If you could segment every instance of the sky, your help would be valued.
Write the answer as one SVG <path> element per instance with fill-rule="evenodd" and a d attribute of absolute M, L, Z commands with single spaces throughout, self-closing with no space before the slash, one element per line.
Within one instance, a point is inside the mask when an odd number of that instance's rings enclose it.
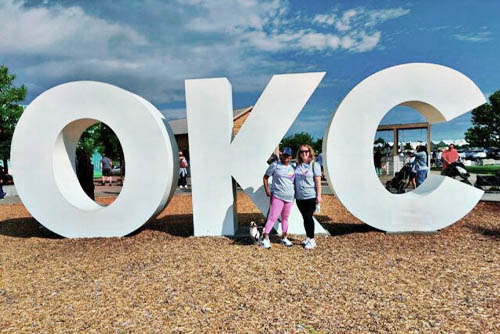
<path fill-rule="evenodd" d="M 415 62 L 436 63 L 454 68 L 472 79 L 487 97 L 500 88 L 500 19 L 500 0 L 389 1 L 385 0 L 372 1 L 200 0 L 153 0 L 135 1 L 87 0 L 0 0 L 0 63 L 17 75 L 16 84 L 25 84 L 28 90 L 26 105 L 44 91 L 56 85 L 75 80 L 91 80 L 107 82 L 131 91 L 149 100 L 170 120 L 185 117 L 184 79 L 227 77 L 232 84 L 234 109 L 254 105 L 273 74 L 313 72 L 326 71 L 326 75 L 287 134 L 305 131 L 317 138 L 322 137 L 331 115 L 349 91 L 368 76 L 393 65 Z M 432 140 L 460 139 L 471 125 L 469 112 L 449 122 L 431 126 Z M 413 109 L 399 107 L 389 111 L 382 123 L 387 124 L 425 121 L 423 117 Z M 407 131 L 400 136 L 405 140 L 425 140 L 425 131 Z"/>

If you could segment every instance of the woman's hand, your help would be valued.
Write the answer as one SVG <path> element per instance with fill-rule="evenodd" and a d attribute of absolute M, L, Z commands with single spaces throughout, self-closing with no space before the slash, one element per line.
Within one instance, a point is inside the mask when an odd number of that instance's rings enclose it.
<path fill-rule="evenodd" d="M 322 199 L 321 194 L 318 194 L 317 198 L 316 196 L 316 203 L 322 203 Z"/>

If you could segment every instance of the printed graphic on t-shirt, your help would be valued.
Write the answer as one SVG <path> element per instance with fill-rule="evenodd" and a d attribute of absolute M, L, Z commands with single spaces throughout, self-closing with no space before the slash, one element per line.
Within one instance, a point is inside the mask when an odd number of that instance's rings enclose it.
<path fill-rule="evenodd" d="M 300 167 L 302 168 L 297 168 L 295 174 L 296 172 L 296 176 L 301 177 L 305 177 L 310 173 L 310 169 L 309 165 L 305 164 L 301 166 Z"/>

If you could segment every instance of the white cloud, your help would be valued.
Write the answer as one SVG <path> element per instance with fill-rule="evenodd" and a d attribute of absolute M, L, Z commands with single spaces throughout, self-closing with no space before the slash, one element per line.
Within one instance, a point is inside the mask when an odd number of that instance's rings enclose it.
<path fill-rule="evenodd" d="M 123 44 L 142 46 L 148 43 L 146 39 L 128 27 L 109 23 L 101 19 L 88 16 L 79 7 L 59 8 L 49 9 L 42 7 L 28 9 L 23 7 L 20 2 L 6 1 L 0 4 L 0 53 L 5 54 L 23 52 L 23 53 L 55 55 L 60 54 L 72 54 L 81 56 L 97 55 L 106 55 L 110 53 L 110 45 L 114 44 L 118 45 Z"/>
<path fill-rule="evenodd" d="M 313 18 L 312 23 L 327 26 L 334 26 L 337 31 L 344 32 L 364 26 L 365 27 L 373 27 L 384 22 L 401 17 L 410 13 L 410 9 L 394 8 L 375 10 L 368 10 L 363 7 L 345 10 L 339 18 L 335 12 L 328 14 L 318 14 Z"/>
<path fill-rule="evenodd" d="M 336 29 L 340 32 L 345 32 L 351 29 L 351 20 L 360 13 L 358 11 L 354 9 L 350 9 L 350 10 L 345 11 L 342 16 L 341 19 L 336 21 L 335 24 Z"/>
<path fill-rule="evenodd" d="M 300 38 L 299 43 L 300 47 L 307 50 L 313 49 L 320 50 L 324 50 L 327 46 L 327 40 L 328 36 L 327 34 L 317 33 L 307 33 Z"/>
<path fill-rule="evenodd" d="M 84 7 L 41 4 L 34 7 L 26 6 L 22 0 L 0 0 L 0 53 L 2 60 L 9 59 L 22 63 L 22 68 L 16 71 L 23 80 L 32 84 L 29 88 L 30 94 L 37 94 L 53 85 L 72 80 L 98 80 L 108 82 L 132 91 L 155 103 L 179 102 L 184 100 L 184 79 L 223 76 L 229 77 L 236 92 L 252 92 L 261 91 L 273 73 L 288 73 L 297 67 L 294 61 L 277 60 L 276 53 L 331 52 L 341 50 L 352 52 L 366 52 L 374 49 L 381 41 L 381 32 L 375 29 L 376 24 L 397 16 L 398 10 L 373 12 L 361 8 L 351 9 L 339 14 L 333 13 L 318 14 L 311 19 L 299 13 L 290 14 L 287 0 L 237 0 L 229 2 L 224 0 L 176 0 L 175 6 L 162 0 L 149 0 L 143 12 L 134 15 L 146 15 L 139 23 L 121 15 L 110 16 L 102 12 L 98 17 Z M 318 25 L 333 30 L 316 29 Z"/>
<path fill-rule="evenodd" d="M 485 42 L 489 41 L 493 39 L 493 35 L 492 32 L 488 31 L 484 31 L 482 32 L 477 33 L 473 33 L 457 34 L 453 35 L 457 40 L 469 42 Z"/>
<path fill-rule="evenodd" d="M 367 35 L 365 32 L 361 32 L 360 36 L 360 40 L 357 43 L 355 47 L 356 51 L 361 52 L 363 52 L 371 50 L 379 43 L 381 37 L 381 33 L 382 32 L 378 31 L 371 35 Z"/>
<path fill-rule="evenodd" d="M 250 29 L 260 30 L 275 17 L 283 14 L 281 9 L 286 7 L 281 0 L 263 1 L 237 0 L 229 3 L 224 0 L 213 0 L 211 1 L 179 1 L 182 3 L 187 3 L 196 6 L 205 10 L 203 14 L 190 20 L 186 26 L 189 29 L 201 32 L 219 32 L 238 33 Z"/>
<path fill-rule="evenodd" d="M 335 12 L 324 14 L 318 14 L 312 19 L 312 23 L 321 26 L 334 28 L 337 32 L 336 34 L 328 33 L 321 36 L 316 32 L 310 33 L 302 37 L 300 45 L 305 48 L 312 47 L 318 50 L 323 50 L 327 48 L 334 50 L 338 48 L 354 52 L 366 52 L 375 48 L 381 40 L 381 31 L 373 29 L 378 25 L 389 20 L 398 18 L 405 15 L 409 14 L 410 10 L 401 8 L 395 8 L 376 10 L 369 10 L 361 7 L 344 11 L 340 16 Z"/>
<path fill-rule="evenodd" d="M 367 52 L 376 47 L 381 38 L 381 32 L 372 28 L 383 22 L 408 14 L 410 10 L 399 8 L 376 10 L 367 10 L 363 8 L 355 8 L 346 10 L 338 18 L 335 12 L 315 15 L 312 19 L 312 25 L 333 26 L 338 33 L 327 33 L 319 31 L 307 26 L 308 22 L 304 19 L 292 21 L 286 17 L 287 9 L 287 3 L 281 0 L 263 1 L 235 1 L 229 6 L 227 2 L 222 0 L 209 1 L 187 0 L 182 3 L 195 4 L 202 7 L 205 11 L 203 16 L 197 17 L 189 21 L 186 28 L 203 33 L 210 33 L 223 31 L 239 44 L 249 46 L 261 51 L 272 52 L 278 52 L 283 50 L 332 51 L 340 48 L 351 52 Z"/>
<path fill-rule="evenodd" d="M 367 12 L 366 14 L 368 18 L 365 24 L 367 26 L 374 26 L 389 20 L 398 18 L 405 15 L 409 14 L 410 10 L 401 8 L 392 8 L 394 9 L 372 10 Z"/>
<path fill-rule="evenodd" d="M 313 18 L 312 23 L 320 24 L 331 25 L 335 22 L 335 15 L 329 14 L 318 14 Z"/>

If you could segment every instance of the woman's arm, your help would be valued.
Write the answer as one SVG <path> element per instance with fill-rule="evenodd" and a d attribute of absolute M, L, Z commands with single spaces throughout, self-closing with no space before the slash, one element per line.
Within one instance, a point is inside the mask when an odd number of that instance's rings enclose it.
<path fill-rule="evenodd" d="M 268 181 L 269 177 L 268 175 L 264 175 L 263 180 L 264 189 L 267 196 L 270 197 L 271 195 L 270 191 L 269 190 L 269 186 Z"/>
<path fill-rule="evenodd" d="M 316 199 L 317 203 L 321 203 L 322 202 L 321 189 L 321 176 L 317 176 L 315 177 L 314 178 L 315 182 L 316 194 L 317 194 Z"/>

